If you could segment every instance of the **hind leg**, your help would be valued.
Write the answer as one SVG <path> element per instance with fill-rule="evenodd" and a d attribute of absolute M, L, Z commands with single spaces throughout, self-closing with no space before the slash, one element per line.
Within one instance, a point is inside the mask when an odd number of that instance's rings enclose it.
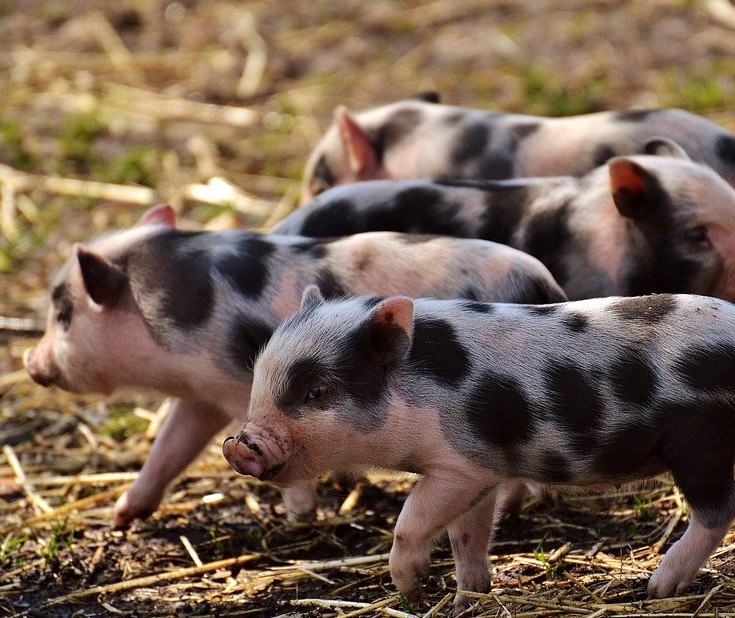
<path fill-rule="evenodd" d="M 648 586 L 648 598 L 659 598 L 682 594 L 693 582 L 699 570 L 718 546 L 726 534 L 735 515 L 735 485 L 732 478 L 732 461 L 723 468 L 714 471 L 708 479 L 698 478 L 687 471 L 674 474 L 676 481 L 690 505 L 691 511 L 689 525 L 681 539 L 671 547 L 650 579 Z"/>

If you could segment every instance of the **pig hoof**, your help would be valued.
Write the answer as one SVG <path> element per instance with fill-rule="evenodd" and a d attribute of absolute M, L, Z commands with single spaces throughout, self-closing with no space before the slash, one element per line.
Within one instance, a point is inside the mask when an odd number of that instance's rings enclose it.
<path fill-rule="evenodd" d="M 113 510 L 113 516 L 111 524 L 114 529 L 118 529 L 127 528 L 136 518 L 146 518 L 154 512 L 156 507 L 150 508 L 135 508 L 131 505 L 128 493 L 124 493 L 117 501 Z"/>

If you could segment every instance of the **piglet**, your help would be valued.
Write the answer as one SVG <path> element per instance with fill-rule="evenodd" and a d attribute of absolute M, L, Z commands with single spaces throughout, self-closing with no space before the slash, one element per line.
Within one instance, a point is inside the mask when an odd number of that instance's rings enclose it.
<path fill-rule="evenodd" d="M 735 301 L 735 190 L 710 168 L 691 161 L 684 150 L 669 140 L 658 139 L 645 144 L 651 155 L 616 157 L 582 178 L 564 177 L 499 181 L 449 181 L 438 184 L 420 180 L 362 182 L 330 189 L 277 225 L 276 232 L 320 236 L 331 236 L 378 230 L 484 238 L 523 250 L 543 261 L 571 299 L 664 292 L 705 294 Z"/>
<path fill-rule="evenodd" d="M 712 167 L 730 183 L 735 185 L 735 136 L 714 123 L 685 111 L 673 109 L 614 111 L 559 118 L 547 118 L 464 108 L 438 104 L 438 98 L 422 98 L 401 101 L 355 113 L 341 106 L 335 110 L 334 121 L 310 155 L 305 169 L 301 203 L 307 202 L 326 189 L 355 181 L 379 179 L 435 179 L 439 178 L 500 179 L 565 175 L 580 176 L 618 155 L 644 154 L 646 142 L 661 137 L 677 141 L 692 158 Z"/>
<path fill-rule="evenodd" d="M 32 379 L 44 386 L 56 386 L 70 391 L 108 394 L 121 387 L 150 389 L 176 398 L 137 480 L 115 505 L 113 524 L 121 527 L 156 510 L 169 484 L 232 419 L 242 419 L 247 409 L 253 359 L 281 321 L 298 309 L 302 289 L 309 283 L 318 283 L 329 296 L 348 296 L 368 293 L 542 303 L 565 299 L 562 291 L 539 261 L 518 251 L 489 242 L 386 233 L 363 234 L 343 239 L 312 239 L 301 237 L 266 236 L 245 232 L 195 232 L 176 230 L 174 213 L 167 205 L 147 211 L 135 228 L 105 236 L 89 246 L 78 245 L 53 284 L 45 334 L 36 347 L 25 351 L 24 364 Z M 289 512 L 306 515 L 316 506 L 313 485 L 290 489 L 284 497 Z"/>
<path fill-rule="evenodd" d="M 412 599 L 419 597 L 421 580 L 429 571 L 432 539 L 447 529 L 454 556 L 458 589 L 485 593 L 490 586 L 487 551 L 493 532 L 493 510 L 499 483 L 526 480 L 564 488 L 626 483 L 670 471 L 691 508 L 687 530 L 667 553 L 647 584 L 650 598 L 684 593 L 727 531 L 735 513 L 735 307 L 726 301 L 692 295 L 659 295 L 597 299 L 540 306 L 483 303 L 467 301 L 367 297 L 326 303 L 314 285 L 304 292 L 300 312 L 278 328 L 256 362 L 247 421 L 238 435 L 225 440 L 223 454 L 237 472 L 282 484 L 312 480 L 326 470 L 377 466 L 424 475 L 406 501 L 396 524 L 390 559 L 390 572 L 398 590 Z M 460 595 L 454 601 L 459 613 L 469 601 Z"/>

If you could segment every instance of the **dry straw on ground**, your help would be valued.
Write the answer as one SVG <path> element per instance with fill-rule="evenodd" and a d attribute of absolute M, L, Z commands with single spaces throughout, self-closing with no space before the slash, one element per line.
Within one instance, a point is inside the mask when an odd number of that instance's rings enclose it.
<path fill-rule="evenodd" d="M 72 3 L 25 0 L 0 8 L 0 341 L 0 615 L 25 616 L 414 616 L 443 616 L 449 610 L 455 585 L 447 541 L 439 541 L 424 601 L 412 608 L 397 595 L 390 581 L 387 561 L 392 529 L 412 480 L 380 475 L 348 492 L 325 482 L 316 522 L 288 522 L 275 489 L 237 476 L 225 463 L 215 442 L 176 484 L 158 513 L 124 532 L 107 528 L 113 502 L 133 481 L 164 413 L 151 398 L 129 393 L 105 400 L 46 391 L 31 384 L 21 366 L 21 354 L 42 328 L 46 280 L 68 254 L 71 243 L 132 222 L 150 203 L 170 201 L 188 226 L 217 228 L 235 225 L 267 229 L 296 206 L 302 162 L 339 102 L 356 108 L 438 88 L 448 102 L 534 113 L 565 114 L 620 107 L 665 105 L 687 107 L 733 128 L 735 33 L 732 6 L 723 0 L 634 2 L 591 1 L 533 2 L 483 0 L 375 2 L 170 2 Z M 686 507 L 667 481 L 641 490 L 570 497 L 559 506 L 530 500 L 521 516 L 502 522 L 492 552 L 494 583 L 491 593 L 478 596 L 467 616 L 700 617 L 735 615 L 735 534 L 729 535 L 702 572 L 689 597 L 644 601 L 646 579 L 687 523 Z"/>

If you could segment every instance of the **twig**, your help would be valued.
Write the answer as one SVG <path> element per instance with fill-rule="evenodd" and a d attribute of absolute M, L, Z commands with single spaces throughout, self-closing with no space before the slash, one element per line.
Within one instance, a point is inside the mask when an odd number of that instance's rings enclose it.
<path fill-rule="evenodd" d="M 33 335 L 40 334 L 43 332 L 43 323 L 37 320 L 30 318 L 26 318 L 8 317 L 0 316 L 0 331 L 7 331 Z"/>
<path fill-rule="evenodd" d="M 33 487 L 28 481 L 20 463 L 12 447 L 6 444 L 2 448 L 8 462 L 16 475 L 16 481 L 21 487 L 31 503 L 37 511 L 41 511 L 47 514 L 53 512 L 53 509 L 42 497 L 35 493 Z"/>

